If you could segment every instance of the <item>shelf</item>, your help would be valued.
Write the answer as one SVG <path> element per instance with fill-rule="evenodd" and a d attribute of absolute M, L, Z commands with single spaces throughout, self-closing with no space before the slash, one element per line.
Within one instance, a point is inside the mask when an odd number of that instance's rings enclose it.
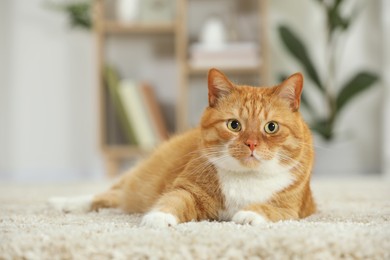
<path fill-rule="evenodd" d="M 103 147 L 103 149 L 104 153 L 108 155 L 109 157 L 119 159 L 124 159 L 135 156 L 141 156 L 149 154 L 152 152 L 152 149 L 143 149 L 139 147 L 135 146 L 127 145 L 111 145 Z"/>
<path fill-rule="evenodd" d="M 227 66 L 229 67 L 220 66 L 216 66 L 216 68 L 222 71 L 227 74 L 260 74 L 261 68 L 261 66 L 257 66 L 239 67 L 235 67 Z M 190 65 L 187 66 L 187 71 L 189 75 L 200 75 L 207 74 L 208 70 L 212 68 L 212 66 L 210 67 L 194 67 Z"/>
<path fill-rule="evenodd" d="M 125 23 L 114 21 L 105 21 L 103 24 L 103 31 L 107 34 L 115 34 L 144 33 L 166 33 L 170 34 L 175 32 L 175 25 L 173 22 L 151 23 Z"/>

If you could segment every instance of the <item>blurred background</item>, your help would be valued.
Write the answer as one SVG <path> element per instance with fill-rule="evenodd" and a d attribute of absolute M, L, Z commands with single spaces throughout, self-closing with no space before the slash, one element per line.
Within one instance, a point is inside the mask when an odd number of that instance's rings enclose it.
<path fill-rule="evenodd" d="M 168 136 L 196 125 L 207 103 L 206 70 L 211 67 L 221 68 L 236 84 L 275 85 L 288 75 L 301 70 L 305 76 L 304 98 L 301 110 L 314 132 L 317 158 L 313 176 L 324 177 L 355 177 L 379 175 L 390 176 L 390 74 L 390 0 L 298 0 L 294 1 L 274 0 L 119 0 L 114 1 L 58 0 L 2 0 L 0 7 L 0 181 L 44 182 L 86 180 L 96 180 L 115 175 L 133 162 L 144 156 Z"/>

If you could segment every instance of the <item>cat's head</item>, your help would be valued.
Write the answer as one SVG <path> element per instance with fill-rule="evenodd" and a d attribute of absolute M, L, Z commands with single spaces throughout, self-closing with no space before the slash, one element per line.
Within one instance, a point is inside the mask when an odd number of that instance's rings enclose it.
<path fill-rule="evenodd" d="M 280 84 L 274 87 L 256 87 L 235 85 L 222 73 L 215 69 L 210 69 L 208 77 L 209 105 L 203 115 L 201 122 L 203 153 L 218 167 L 234 171 L 246 171 L 260 169 L 271 162 L 288 167 L 294 164 L 307 140 L 304 140 L 303 132 L 307 130 L 299 112 L 300 100 L 303 84 L 303 76 L 299 73 L 293 75 Z"/>

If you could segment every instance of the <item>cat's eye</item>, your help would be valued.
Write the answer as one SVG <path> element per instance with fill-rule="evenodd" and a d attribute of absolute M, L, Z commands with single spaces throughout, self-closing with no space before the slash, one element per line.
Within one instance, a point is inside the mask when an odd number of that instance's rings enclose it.
<path fill-rule="evenodd" d="M 264 128 L 265 132 L 269 134 L 274 134 L 279 130 L 279 126 L 277 122 L 271 121 L 267 123 Z"/>
<path fill-rule="evenodd" d="M 227 125 L 228 129 L 234 132 L 239 132 L 241 129 L 241 124 L 238 120 L 234 119 L 231 119 L 227 121 Z"/>

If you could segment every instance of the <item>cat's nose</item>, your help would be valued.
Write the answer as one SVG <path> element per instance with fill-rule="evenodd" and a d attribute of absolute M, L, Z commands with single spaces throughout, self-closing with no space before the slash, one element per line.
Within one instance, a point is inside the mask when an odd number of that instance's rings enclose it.
<path fill-rule="evenodd" d="M 254 150 L 257 146 L 258 145 L 257 140 L 252 139 L 248 139 L 245 143 L 253 153 Z"/>

